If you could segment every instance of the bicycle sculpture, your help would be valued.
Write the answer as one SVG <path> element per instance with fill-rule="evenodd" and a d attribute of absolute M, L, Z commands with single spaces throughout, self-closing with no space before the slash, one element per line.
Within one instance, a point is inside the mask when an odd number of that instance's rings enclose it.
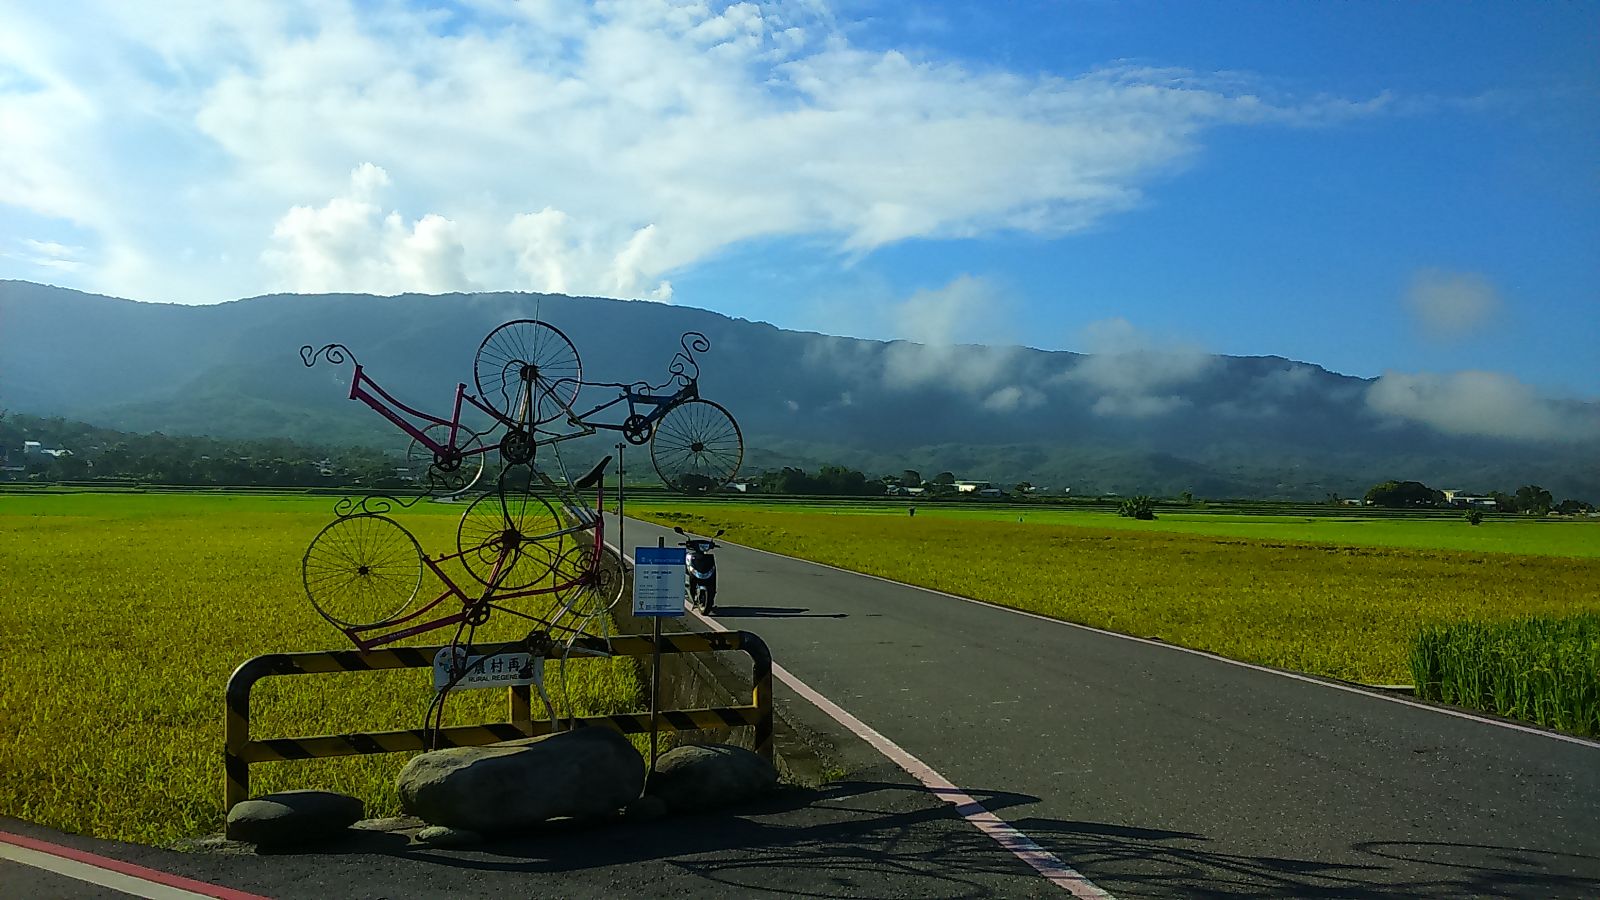
<path fill-rule="evenodd" d="M 703 334 L 684 334 L 665 383 L 584 383 L 577 351 L 561 331 L 539 320 L 521 319 L 498 326 L 484 339 L 474 358 L 475 395 L 458 383 L 448 418 L 401 403 L 372 378 L 343 344 L 301 348 L 304 365 L 353 363 L 349 398 L 363 402 L 412 437 L 407 460 L 427 470 L 423 494 L 409 499 L 380 495 L 338 501 L 334 520 L 313 539 L 302 560 L 303 585 L 314 608 L 364 652 L 437 629 L 453 627 L 452 658 L 467 659 L 474 631 L 498 611 L 533 622 L 527 645 L 539 656 L 559 655 L 563 662 L 580 636 L 609 629 L 609 612 L 623 592 L 622 561 L 604 542 L 603 476 L 609 455 L 580 478 L 571 479 L 560 450 L 563 443 L 604 429 L 618 431 L 633 445 L 649 444 L 653 466 L 665 485 L 680 492 L 700 493 L 721 488 L 736 475 L 744 448 L 737 424 L 722 406 L 699 397 L 696 353 L 710 350 Z M 497 449 L 501 467 L 490 488 L 479 490 L 457 523 L 454 553 L 432 556 L 389 513 L 427 498 L 450 499 L 465 496 L 481 483 L 490 451 Z M 616 388 L 618 396 L 580 414 L 572 407 L 583 387 Z M 625 402 L 628 414 L 620 424 L 595 421 L 596 414 Z M 463 423 L 462 414 L 473 408 L 488 417 L 488 427 L 476 431 Z M 555 477 L 534 462 L 541 447 L 548 447 Z M 425 571 L 443 586 L 436 594 L 422 592 Z M 468 673 L 455 665 L 451 685 Z M 450 575 L 463 569 L 470 580 Z"/>

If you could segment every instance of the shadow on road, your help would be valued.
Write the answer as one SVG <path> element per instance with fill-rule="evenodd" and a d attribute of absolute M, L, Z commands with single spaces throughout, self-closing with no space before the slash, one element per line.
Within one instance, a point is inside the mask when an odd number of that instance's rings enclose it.
<path fill-rule="evenodd" d="M 436 864 L 480 871 L 554 874 L 666 860 L 678 871 L 731 890 L 815 897 L 878 895 L 892 885 L 896 895 L 954 897 L 1061 896 L 1060 891 L 962 820 L 921 786 L 853 780 L 819 790 L 789 789 L 738 810 L 603 827 L 566 823 L 487 845 L 472 853 L 411 849 L 394 853 Z M 1020 793 L 972 792 L 983 804 L 1102 887 L 1118 895 L 1165 898 L 1453 898 L 1465 896 L 1600 897 L 1600 859 L 1497 846 L 1389 841 L 1353 842 L 1341 861 L 1253 855 L 1221 850 L 1205 835 L 1116 824 L 1007 816 L 1003 810 L 1038 801 Z"/>
<path fill-rule="evenodd" d="M 722 606 L 717 606 L 715 612 L 720 617 L 777 618 L 808 617 L 840 619 L 850 617 L 844 613 L 811 613 L 809 608 L 791 607 Z"/>

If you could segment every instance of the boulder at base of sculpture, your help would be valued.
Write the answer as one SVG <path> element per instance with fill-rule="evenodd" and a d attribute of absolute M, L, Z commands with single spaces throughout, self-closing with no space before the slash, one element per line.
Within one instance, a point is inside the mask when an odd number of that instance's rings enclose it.
<path fill-rule="evenodd" d="M 225 834 L 229 839 L 249 842 L 268 847 L 299 845 L 339 836 L 363 817 L 364 809 L 360 799 L 332 792 L 316 790 L 296 790 L 270 794 L 240 802 L 231 809 L 226 817 Z"/>
<path fill-rule="evenodd" d="M 454 748 L 424 753 L 412 759 L 398 776 L 398 791 L 404 810 L 431 824 L 474 831 L 486 836 L 534 825 L 556 817 L 590 819 L 612 815 L 638 797 L 644 783 L 645 762 L 628 740 L 619 733 L 603 728 L 587 728 L 481 747 Z"/>
<path fill-rule="evenodd" d="M 778 774 L 771 763 L 755 752 L 735 746 L 710 745 L 706 746 L 684 746 L 673 749 L 659 759 L 649 786 L 649 794 L 662 799 L 673 813 L 710 809 L 747 800 L 772 790 L 777 782 Z"/>

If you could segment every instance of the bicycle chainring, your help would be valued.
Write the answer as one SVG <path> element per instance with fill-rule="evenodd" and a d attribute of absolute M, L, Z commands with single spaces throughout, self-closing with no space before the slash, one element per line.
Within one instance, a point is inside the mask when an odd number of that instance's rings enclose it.
<path fill-rule="evenodd" d="M 500 450 L 503 461 L 510 465 L 521 465 L 531 462 L 535 456 L 536 444 L 529 432 L 519 429 L 513 429 L 508 431 L 502 439 L 500 445 Z"/>
<path fill-rule="evenodd" d="M 627 417 L 622 426 L 623 437 L 630 443 L 636 445 L 643 445 L 649 441 L 653 433 L 654 427 L 652 422 L 643 415 L 634 414 Z"/>

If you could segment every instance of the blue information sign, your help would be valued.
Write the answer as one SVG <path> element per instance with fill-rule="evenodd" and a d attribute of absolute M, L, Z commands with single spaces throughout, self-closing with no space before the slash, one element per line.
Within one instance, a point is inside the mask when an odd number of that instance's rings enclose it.
<path fill-rule="evenodd" d="M 640 617 L 659 616 L 680 617 L 684 611 L 684 586 L 686 551 L 681 547 L 636 547 L 634 551 L 634 583 L 633 614 Z"/>

